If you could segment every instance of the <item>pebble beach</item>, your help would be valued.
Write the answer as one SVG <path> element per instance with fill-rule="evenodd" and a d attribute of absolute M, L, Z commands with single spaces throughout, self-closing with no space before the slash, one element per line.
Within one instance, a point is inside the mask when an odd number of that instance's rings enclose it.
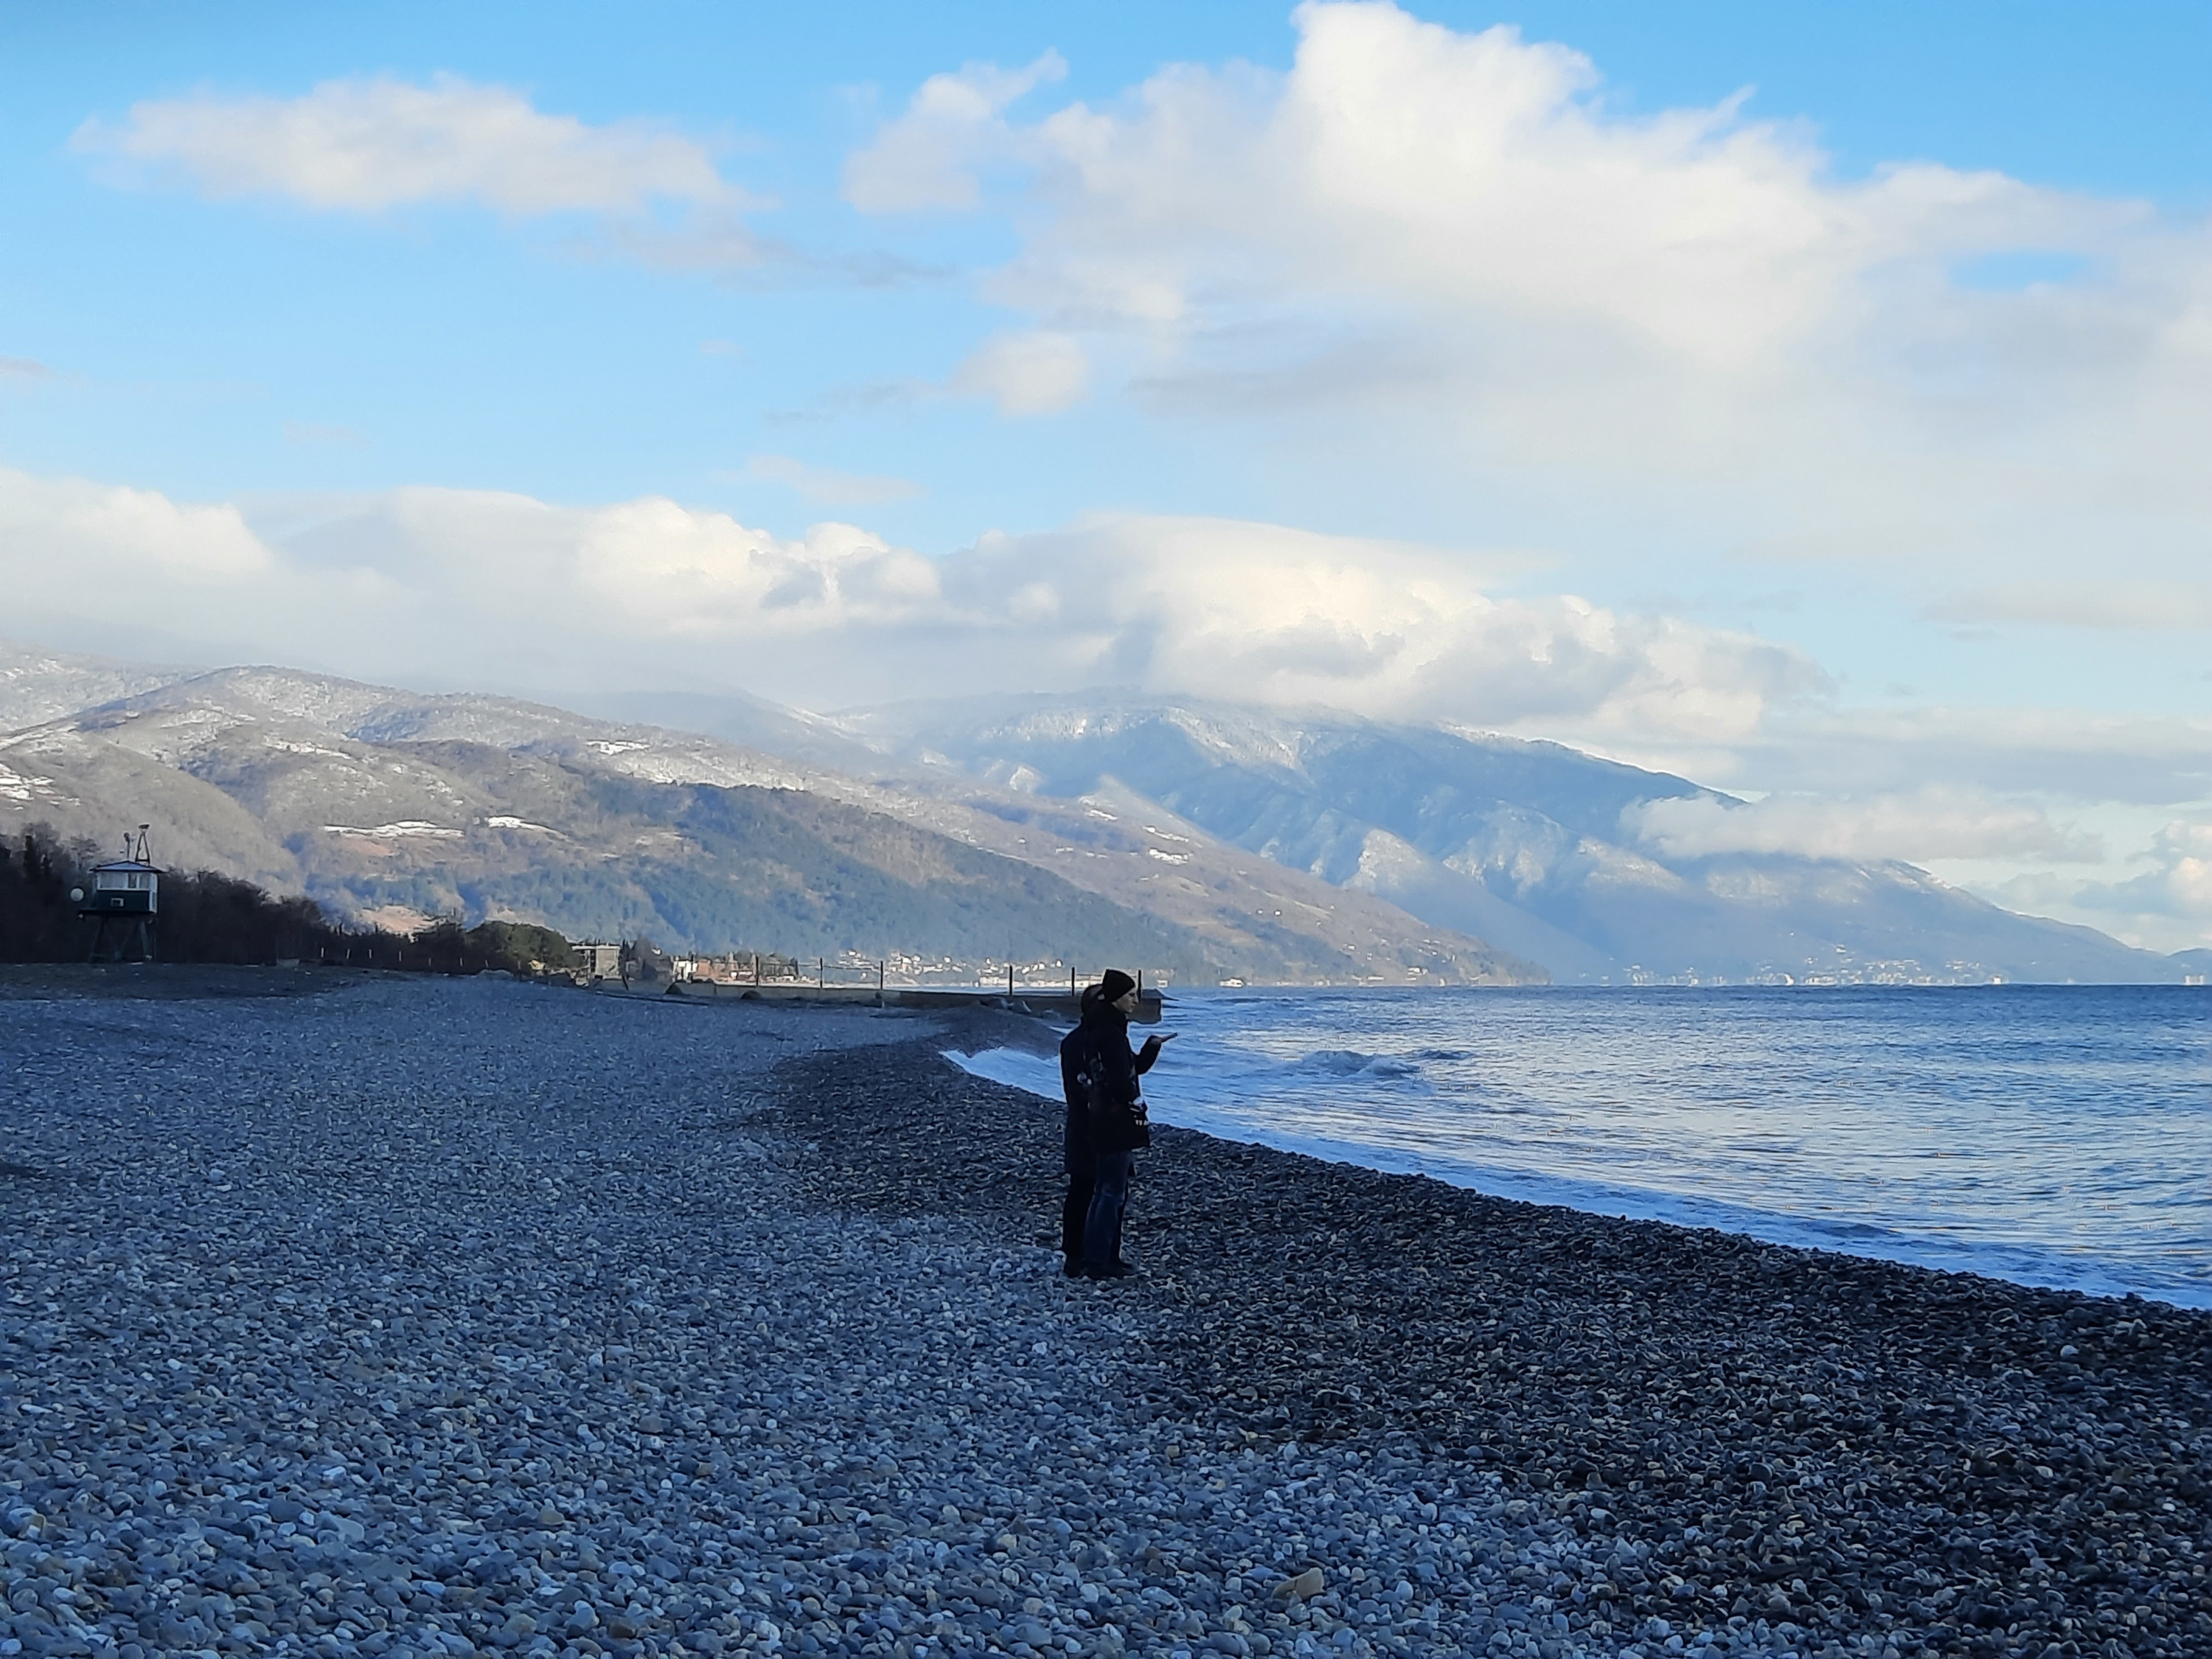
<path fill-rule="evenodd" d="M 1058 1271 L 1058 1109 L 956 1070 L 938 1050 L 976 1036 L 927 1014 L 605 998 L 514 983 L 222 971 L 33 969 L 0 980 L 0 1654 L 1141 1655 L 2207 1655 L 2212 1639 L 2212 1316 L 1549 1209 L 1165 1129 L 1143 1166 L 1129 1223 L 1135 1280 L 1069 1282 Z"/>

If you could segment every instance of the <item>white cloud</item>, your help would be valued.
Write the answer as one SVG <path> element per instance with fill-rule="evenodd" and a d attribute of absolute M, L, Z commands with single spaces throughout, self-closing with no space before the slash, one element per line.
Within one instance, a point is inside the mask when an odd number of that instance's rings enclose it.
<path fill-rule="evenodd" d="M 2212 933 L 2212 823 L 2175 824 L 2164 850 L 2172 852 L 2172 860 L 2166 873 L 2167 889 L 2176 913 L 2197 919 Z"/>
<path fill-rule="evenodd" d="M 9 356 L 0 356 L 0 379 L 42 380 L 52 378 L 53 370 L 35 360 Z"/>
<path fill-rule="evenodd" d="M 749 480 L 774 483 L 789 489 L 811 502 L 831 505 L 860 505 L 879 504 L 915 498 L 927 493 L 919 483 L 894 476 L 856 474 L 812 465 L 787 456 L 758 453 L 749 458 L 740 476 Z"/>
<path fill-rule="evenodd" d="M 46 478 L 0 468 L 0 586 L 16 603 L 71 596 L 96 611 L 111 599 L 131 604 L 133 587 L 152 593 L 203 591 L 263 574 L 271 568 L 272 556 L 234 505 L 179 505 L 158 492 L 100 484 L 76 478 Z"/>
<path fill-rule="evenodd" d="M 2055 826 L 2039 806 L 1954 787 L 1931 787 L 1912 793 L 1863 798 L 1773 795 L 1750 803 L 1706 796 L 1642 801 L 1622 814 L 1626 832 L 1668 857 L 1786 854 L 1854 862 L 2004 858 L 2095 862 L 2105 855 L 2098 838 Z"/>
<path fill-rule="evenodd" d="M 871 144 L 849 158 L 844 169 L 843 194 L 856 208 L 878 213 L 972 207 L 981 197 L 975 170 L 991 163 L 1018 141 L 1003 116 L 1008 106 L 1039 85 L 1064 78 L 1067 66 L 1057 52 L 1048 51 L 1024 68 L 1010 71 L 991 64 L 969 64 L 957 72 L 933 76 L 919 88 L 901 116 L 885 125 Z"/>
<path fill-rule="evenodd" d="M 503 213 L 522 216 L 569 210 L 637 211 L 656 198 L 724 205 L 738 199 L 700 144 L 634 121 L 593 127 L 570 117 L 545 115 L 513 89 L 441 74 L 425 86 L 383 78 L 327 81 L 297 99 L 195 97 L 135 103 L 120 126 L 88 120 L 71 140 L 77 151 L 179 170 L 211 197 L 276 194 L 318 208 L 369 212 L 425 202 L 477 201 Z"/>
<path fill-rule="evenodd" d="M 1928 615 L 1937 620 L 1975 623 L 2025 623 L 2037 625 L 2109 631 L 2196 630 L 2212 629 L 2212 584 L 2143 581 L 2120 579 L 2103 582 L 2086 581 L 2020 583 L 1974 589 L 1948 595 L 1928 606 Z"/>
<path fill-rule="evenodd" d="M 2094 926 L 2139 947 L 2165 951 L 2212 945 L 2212 817 L 2170 820 L 2152 835 L 2146 848 L 2122 862 L 2122 874 L 2084 879 L 2044 872 L 2029 872 L 1985 884 L 1988 897 L 2007 906 Z"/>
<path fill-rule="evenodd" d="M 859 647 L 867 633 L 930 617 L 939 598 L 939 572 L 932 562 L 853 526 L 833 523 L 815 526 L 802 539 L 785 542 L 749 529 L 724 514 L 692 511 L 664 498 L 647 498 L 573 515 L 576 543 L 577 597 L 628 623 L 633 635 L 735 644 L 800 637 Z M 826 660 L 817 643 L 814 662 Z"/>
<path fill-rule="evenodd" d="M 2179 919 L 2195 924 L 2203 933 L 2212 936 L 2212 821 L 2173 820 L 2164 826 L 2138 861 L 2151 866 L 2126 882 L 2087 884 L 2070 895 L 2073 904 L 2085 909 Z"/>
<path fill-rule="evenodd" d="M 2212 796 L 2212 718 L 2143 715 L 2014 704 L 1984 707 L 1927 705 L 1888 710 L 1798 705 L 1779 710 L 1759 730 L 1735 746 L 1727 774 L 1706 767 L 1698 775 L 1731 787 L 1782 792 L 1872 795 L 1910 793 L 1933 781 L 2002 795 L 2043 795 L 2140 807 L 2169 807 Z"/>
<path fill-rule="evenodd" d="M 1595 328 L 1631 356 L 1683 361 L 1754 374 L 1773 367 L 1776 349 L 1818 330 L 1871 268 L 1900 258 L 1948 259 L 2036 240 L 2078 240 L 2113 216 L 1993 175 L 1916 165 L 1851 185 L 1828 179 L 1822 155 L 1796 131 L 1741 120 L 1736 101 L 1638 120 L 1611 116 L 1596 99 L 1596 67 L 1567 47 L 1528 42 L 1510 26 L 1467 35 L 1382 4 L 1304 4 L 1296 14 L 1302 42 L 1288 76 L 1181 66 L 1158 74 L 1117 108 L 1072 105 L 1024 129 L 1007 125 L 993 100 L 942 100 L 935 125 L 963 124 L 977 157 L 1032 159 L 1051 218 L 1038 228 L 1005 286 L 1042 306 L 1143 322 L 1176 321 L 1261 295 L 1412 302 L 1427 320 Z M 931 203 L 969 206 L 980 198 L 974 179 L 927 191 Z M 912 111 L 878 141 L 894 142 Z"/>
<path fill-rule="evenodd" d="M 499 493 L 410 489 L 365 496 L 261 500 L 248 516 L 229 505 L 181 505 L 155 493 L 0 473 L 0 585 L 46 614 L 99 618 L 374 679 L 464 660 L 494 676 L 540 673 L 546 660 L 593 661 L 599 678 L 650 686 L 678 676 L 820 707 L 921 694 L 1115 683 L 1171 691 L 1498 726 L 1537 720 L 1632 737 L 1728 741 L 1752 731 L 1771 708 L 1821 690 L 1818 668 L 1785 647 L 1671 619 L 1620 615 L 1570 597 L 1492 598 L 1466 558 L 1410 546 L 1218 520 L 1102 517 L 1049 534 L 988 537 L 970 549 L 933 559 L 835 521 L 787 539 L 660 497 L 574 508 Z"/>
<path fill-rule="evenodd" d="M 210 93 L 135 103 L 119 124 L 88 119 L 71 138 L 72 149 L 104 161 L 117 177 L 177 178 L 213 199 L 273 196 L 324 210 L 373 214 L 422 204 L 475 204 L 514 219 L 573 212 L 604 216 L 627 250 L 659 263 L 724 264 L 751 264 L 761 250 L 735 216 L 758 203 L 724 179 L 707 146 L 647 122 L 628 119 L 599 125 L 538 110 L 516 89 L 442 74 L 421 85 L 385 77 L 330 80 L 296 98 L 226 97 Z M 678 229 L 655 224 L 654 213 L 673 207 L 687 215 Z"/>
<path fill-rule="evenodd" d="M 950 382 L 953 392 L 991 398 L 1003 414 L 1019 416 L 1057 412 L 1080 400 L 1088 387 L 1089 362 L 1081 343 L 1066 334 L 1047 330 L 1000 336 L 988 341 L 959 366 Z"/>
<path fill-rule="evenodd" d="M 1919 564 L 2069 575 L 2120 539 L 2130 574 L 2188 568 L 2212 520 L 2212 478 L 2188 435 L 2212 422 L 2212 236 L 2136 204 L 2044 190 L 2002 175 L 1914 162 L 1841 179 L 1803 130 L 1746 118 L 1740 101 L 1640 117 L 1614 112 L 1589 59 L 1504 27 L 1466 33 L 1374 3 L 1303 5 L 1291 69 L 1171 67 L 1111 103 L 1074 103 L 1023 122 L 987 95 L 934 100 L 931 155 L 965 170 L 900 193 L 854 194 L 862 205 L 977 207 L 1006 213 L 1020 241 L 986 290 L 1166 412 L 1203 411 L 1206 431 L 1241 417 L 1346 465 L 1348 446 L 1401 465 L 1425 488 L 1691 526 L 1699 541 L 1771 557 L 1912 553 Z M 2008 290 L 1960 278 L 1988 257 L 2025 250 L 2085 257 L 2081 275 Z M 910 110 L 854 166 L 905 143 Z M 1018 198 L 988 188 L 994 168 L 1022 180 Z"/>

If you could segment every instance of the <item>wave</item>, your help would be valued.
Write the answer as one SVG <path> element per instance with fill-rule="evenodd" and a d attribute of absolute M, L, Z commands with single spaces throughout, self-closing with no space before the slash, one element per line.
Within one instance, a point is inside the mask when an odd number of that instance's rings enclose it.
<path fill-rule="evenodd" d="M 1508 1127 L 1528 1112 L 1500 1100 L 1473 1119 L 1454 1109 L 1449 1117 L 1483 1126 L 1480 1133 L 1456 1133 L 1438 1110 L 1419 1061 L 1353 1048 L 1316 1049 L 1288 1060 L 1223 1047 L 1179 1056 L 1172 1075 L 1147 1088 L 1153 1121 L 1229 1139 L 1393 1173 L 1421 1175 L 1487 1195 L 1604 1215 L 1746 1235 L 1771 1243 L 1828 1250 L 2109 1296 L 2140 1291 L 2184 1305 L 2212 1307 L 2212 1261 L 2170 1260 L 2148 1273 L 2145 1262 L 2108 1259 L 2086 1241 L 2021 1238 L 1982 1220 L 1875 1216 L 1828 1187 L 1777 1195 L 1798 1200 L 1793 1210 L 1747 1204 L 1699 1188 L 1695 1174 L 1676 1159 L 1656 1188 L 1559 1168 L 1528 1167 L 1551 1156 L 1558 1129 L 1556 1120 L 1531 1133 Z M 1058 1103 L 1061 1091 L 1056 1059 L 1015 1049 L 945 1054 L 963 1070 Z M 1730 1137 L 1724 1153 L 1761 1168 L 1797 1146 L 1777 1139 Z M 1467 1052 L 1435 1049 L 1433 1065 Z M 1981 1184 L 1961 1170 L 1961 1189 Z"/>
<path fill-rule="evenodd" d="M 1323 1049 L 1307 1054 L 1299 1063 L 1301 1068 L 1342 1077 L 1362 1076 L 1389 1079 L 1418 1077 L 1422 1067 L 1415 1061 L 1365 1053 L 1356 1049 Z"/>

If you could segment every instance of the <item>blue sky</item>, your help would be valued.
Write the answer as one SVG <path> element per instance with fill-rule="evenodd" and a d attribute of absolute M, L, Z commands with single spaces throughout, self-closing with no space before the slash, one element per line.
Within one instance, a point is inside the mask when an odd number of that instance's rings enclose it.
<path fill-rule="evenodd" d="M 821 708 L 903 692 L 1130 684 L 1551 735 L 1769 798 L 1725 830 L 1748 843 L 1911 859 L 2008 901 L 2173 949 L 2212 930 L 2212 507 L 2192 434 L 2212 410 L 2212 131 L 2192 81 L 2212 37 L 2201 5 L 1586 5 L 869 8 L 14 8 L 0 12 L 0 561 L 13 561 L 0 635 L 198 661 L 249 656 L 407 682 L 561 693 L 556 662 L 587 659 L 623 685 L 741 689 Z"/>

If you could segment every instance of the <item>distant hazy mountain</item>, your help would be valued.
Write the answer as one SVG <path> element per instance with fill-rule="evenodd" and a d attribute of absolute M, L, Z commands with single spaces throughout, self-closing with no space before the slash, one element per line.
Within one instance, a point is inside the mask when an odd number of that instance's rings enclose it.
<path fill-rule="evenodd" d="M 511 698 L 423 696 L 278 668 L 242 668 L 179 678 L 148 672 L 155 684 L 0 736 L 0 825 L 41 822 L 104 842 L 122 826 L 150 822 L 165 862 L 242 873 L 279 890 L 306 891 L 344 915 L 394 920 L 437 914 L 544 921 L 575 935 L 647 934 L 677 948 L 727 949 L 1145 964 L 1192 980 L 1525 982 L 1541 972 L 1467 935 L 1224 844 L 1156 806 L 1106 787 L 1080 799 L 1042 800 L 939 768 L 907 768 L 810 717 L 763 708 L 760 717 L 880 775 L 864 778 L 687 732 L 588 718 Z M 22 706 L 43 712 L 76 688 L 104 692 L 128 684 L 79 659 L 0 649 Z"/>
<path fill-rule="evenodd" d="M 2171 960 L 2179 964 L 2187 975 L 2212 976 L 2212 949 L 2193 948 L 2172 953 Z"/>
<path fill-rule="evenodd" d="M 1784 855 L 1662 856 L 1626 829 L 1642 802 L 1715 794 L 1682 779 L 1597 759 L 1558 744 L 1371 722 L 1335 714 L 1292 715 L 1192 702 L 1080 696 L 987 699 L 892 706 L 840 717 L 844 729 L 906 759 L 951 768 L 1048 800 L 1115 787 L 1155 802 L 1209 834 L 1346 889 L 1371 892 L 1436 925 L 1469 933 L 1547 966 L 1560 981 L 1793 980 L 1798 981 L 2177 981 L 2185 970 L 2176 959 L 2131 949 L 2096 931 L 2008 913 L 1902 863 L 1858 864 Z"/>

